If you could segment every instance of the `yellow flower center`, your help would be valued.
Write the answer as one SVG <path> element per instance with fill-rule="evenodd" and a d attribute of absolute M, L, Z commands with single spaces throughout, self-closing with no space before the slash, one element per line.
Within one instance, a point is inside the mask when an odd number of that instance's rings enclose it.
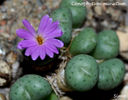
<path fill-rule="evenodd" d="M 44 41 L 43 37 L 38 35 L 36 38 L 37 41 L 39 45 L 42 45 Z"/>

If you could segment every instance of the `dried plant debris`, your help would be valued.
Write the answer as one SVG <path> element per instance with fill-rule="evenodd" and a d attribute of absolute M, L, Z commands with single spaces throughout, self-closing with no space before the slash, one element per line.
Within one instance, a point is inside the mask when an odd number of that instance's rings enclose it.
<path fill-rule="evenodd" d="M 71 91 L 73 90 L 69 89 L 69 86 L 68 88 L 65 82 L 64 75 L 64 73 L 65 67 L 70 58 L 70 56 L 67 51 L 67 49 L 63 48 L 61 49 L 61 53 L 59 57 L 59 58 L 62 62 L 58 65 L 59 67 L 55 72 L 57 73 L 53 73 L 50 77 L 49 75 L 46 76 L 48 80 L 52 86 L 52 87 L 55 92 L 57 96 L 58 94 L 58 97 L 62 97 L 65 93 L 67 91 Z"/>

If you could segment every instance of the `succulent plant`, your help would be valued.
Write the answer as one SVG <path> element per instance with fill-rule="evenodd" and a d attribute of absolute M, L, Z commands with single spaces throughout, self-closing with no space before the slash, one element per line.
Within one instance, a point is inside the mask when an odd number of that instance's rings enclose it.
<path fill-rule="evenodd" d="M 75 3 L 81 3 L 84 1 L 82 0 L 62 0 L 61 4 L 59 5 L 62 7 L 69 8 L 71 10 L 73 21 L 73 27 L 80 27 L 83 23 L 86 17 L 87 13 L 86 7 L 81 5 L 75 5 Z"/>
<path fill-rule="evenodd" d="M 41 76 L 36 75 L 32 74 L 34 75 L 26 75 L 17 80 L 11 87 L 10 92 L 10 100 L 43 100 L 45 98 L 51 93 L 52 89 L 48 81 L 41 77 Z"/>
<path fill-rule="evenodd" d="M 74 90 L 79 91 L 87 91 L 93 88 L 95 85 L 97 81 L 98 77 L 98 69 L 96 61 L 94 58 L 88 55 L 82 54 L 75 56 L 67 63 L 65 73 L 65 79 L 68 86 Z"/>
<path fill-rule="evenodd" d="M 59 100 L 57 96 L 53 91 L 45 100 Z"/>
<path fill-rule="evenodd" d="M 55 10 L 54 10 L 51 15 L 51 17 L 52 17 L 54 21 L 58 20 L 60 24 L 60 28 L 62 29 L 63 34 L 60 38 L 60 41 L 61 39 L 64 43 L 66 47 L 69 43 L 71 39 L 72 35 L 71 31 L 72 33 L 72 15 L 69 9 L 67 8 L 60 8 Z"/>
<path fill-rule="evenodd" d="M 110 90 L 118 86 L 122 81 L 124 77 L 125 71 L 125 66 L 123 62 L 119 59 L 115 58 L 111 59 L 105 61 L 100 64 L 99 65 L 99 75 L 98 84 L 98 88 L 104 90 Z"/>
<path fill-rule="evenodd" d="M 73 56 L 79 54 L 89 53 L 90 52 L 95 48 L 96 44 L 96 35 L 95 31 L 91 28 L 85 28 L 85 29 L 81 31 L 78 35 L 78 36 L 75 37 L 72 42 L 70 48 L 70 52 Z"/>
<path fill-rule="evenodd" d="M 101 32 L 100 32 L 97 37 L 97 44 L 95 49 L 92 54 L 96 59 L 106 59 L 113 58 L 117 56 L 119 51 L 119 40 L 117 35 L 115 34 L 117 33 L 111 30 L 105 30 Z"/>

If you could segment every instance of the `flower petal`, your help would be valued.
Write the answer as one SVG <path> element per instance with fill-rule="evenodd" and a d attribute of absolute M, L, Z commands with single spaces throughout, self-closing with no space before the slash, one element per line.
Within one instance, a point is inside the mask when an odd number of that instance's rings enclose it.
<path fill-rule="evenodd" d="M 46 42 L 45 44 L 46 48 L 48 48 L 53 52 L 57 54 L 59 54 L 58 49 L 52 44 L 50 44 Z"/>
<path fill-rule="evenodd" d="M 33 34 L 35 37 L 35 33 L 36 33 L 34 29 L 31 24 L 30 24 L 28 20 L 25 19 L 22 21 L 24 25 L 27 29 L 27 30 Z"/>
<path fill-rule="evenodd" d="M 39 57 L 40 53 L 40 47 L 38 46 L 34 48 L 31 54 L 32 60 L 35 60 Z"/>
<path fill-rule="evenodd" d="M 56 29 L 58 30 L 55 30 L 52 32 L 46 35 L 46 37 L 43 37 L 47 39 L 52 38 L 61 37 L 63 35 L 63 31 L 62 33 L 61 29 Z"/>
<path fill-rule="evenodd" d="M 21 47 L 22 43 L 23 42 L 19 42 L 17 46 L 18 49 L 23 49 L 22 45 Z"/>
<path fill-rule="evenodd" d="M 59 54 L 59 52 L 57 48 L 52 45 L 49 45 L 49 49 L 53 52 L 57 54 Z"/>
<path fill-rule="evenodd" d="M 32 46 L 36 46 L 37 44 L 35 41 L 31 40 L 23 40 L 19 42 L 18 47 L 20 49 L 27 48 Z"/>
<path fill-rule="evenodd" d="M 27 56 L 30 56 L 35 47 L 36 46 L 32 46 L 32 47 L 27 48 L 25 52 L 26 57 Z"/>
<path fill-rule="evenodd" d="M 46 16 L 43 16 L 41 20 L 39 25 L 38 32 L 39 34 L 43 34 L 46 26 L 47 26 L 49 20 L 49 16 L 48 15 L 44 15 Z"/>
<path fill-rule="evenodd" d="M 33 35 L 28 31 L 24 29 L 18 29 L 17 28 L 16 33 L 20 38 L 27 39 L 32 39 L 33 37 Z"/>
<path fill-rule="evenodd" d="M 45 34 L 48 34 L 52 32 L 57 29 L 58 29 L 59 25 L 59 22 L 57 21 L 55 22 L 54 22 L 50 25 L 48 26 L 46 32 L 45 30 Z"/>
<path fill-rule="evenodd" d="M 47 24 L 44 30 L 44 32 L 48 30 L 47 29 L 52 23 L 52 18 L 49 18 L 47 22 Z"/>
<path fill-rule="evenodd" d="M 43 61 L 44 60 L 46 55 L 46 51 L 44 46 L 42 46 L 40 50 L 40 57 Z"/>
<path fill-rule="evenodd" d="M 53 45 L 60 48 L 64 46 L 64 43 L 61 41 L 57 39 L 47 39 L 46 42 L 50 44 L 54 44 Z"/>
<path fill-rule="evenodd" d="M 48 48 L 46 48 L 46 54 L 51 58 L 53 58 L 54 55 L 52 51 Z"/>

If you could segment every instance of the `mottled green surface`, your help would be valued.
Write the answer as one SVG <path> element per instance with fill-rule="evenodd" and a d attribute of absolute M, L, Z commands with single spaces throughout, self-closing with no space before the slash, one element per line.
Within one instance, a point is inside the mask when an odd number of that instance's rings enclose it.
<path fill-rule="evenodd" d="M 73 90 L 80 91 L 87 91 L 94 87 L 97 81 L 98 77 L 98 69 L 97 64 L 94 58 L 88 55 L 81 54 L 79 55 L 78 55 L 74 57 L 67 63 L 65 73 L 65 78 L 67 83 Z"/>
<path fill-rule="evenodd" d="M 117 56 L 119 51 L 119 40 L 116 34 L 117 33 L 111 30 L 105 30 L 101 32 L 100 32 L 97 37 L 97 44 L 95 49 L 93 53 L 93 56 L 97 59 L 107 59 L 112 58 Z"/>
<path fill-rule="evenodd" d="M 66 46 L 67 45 L 68 45 L 72 37 L 72 15 L 69 9 L 67 8 L 61 8 L 54 10 L 51 15 L 51 16 L 55 22 L 57 19 L 60 23 L 60 27 L 62 30 L 63 34 L 60 38 L 60 40 L 62 40 Z"/>
<path fill-rule="evenodd" d="M 52 90 L 50 84 L 45 79 L 40 76 L 36 75 L 26 75 L 24 76 L 19 79 L 11 86 L 10 95 L 10 100 L 42 100 L 48 96 L 51 92 Z"/>
<path fill-rule="evenodd" d="M 116 58 L 112 59 L 102 62 L 104 63 L 99 64 L 99 77 L 98 84 L 98 88 L 104 90 L 109 90 L 114 88 L 118 86 L 122 81 L 124 77 L 125 72 L 125 68 L 124 63 L 120 60 Z"/>
<path fill-rule="evenodd" d="M 85 28 L 85 29 L 81 31 L 78 35 L 78 36 L 75 37 L 71 44 L 70 51 L 71 54 L 74 55 L 88 53 L 90 52 L 95 48 L 96 44 L 96 35 L 95 31 L 91 28 Z"/>
<path fill-rule="evenodd" d="M 82 25 L 83 22 L 84 24 L 85 17 L 86 19 L 87 11 L 85 6 L 77 5 L 73 5 L 76 3 L 81 3 L 84 1 L 82 0 L 62 0 L 61 4 L 59 5 L 62 7 L 68 8 L 67 7 L 71 10 L 72 14 L 73 22 L 73 27 L 78 27 Z"/>
<path fill-rule="evenodd" d="M 45 100 L 59 100 L 57 96 L 53 91 Z"/>

